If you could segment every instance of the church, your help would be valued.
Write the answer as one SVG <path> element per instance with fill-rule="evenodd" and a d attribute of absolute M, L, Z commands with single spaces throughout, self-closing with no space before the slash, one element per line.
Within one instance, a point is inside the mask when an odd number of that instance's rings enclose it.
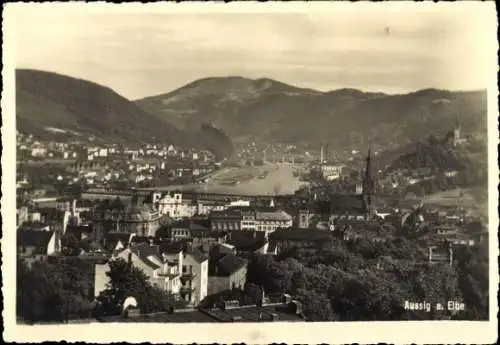
<path fill-rule="evenodd" d="M 369 221 L 375 219 L 375 211 L 373 205 L 373 200 L 375 185 L 372 169 L 371 156 L 371 148 L 367 154 L 365 171 L 362 184 L 362 190 L 360 194 L 329 194 L 325 200 L 316 200 L 313 204 L 299 210 L 298 219 L 297 224 L 299 228 L 310 228 L 309 223 L 313 217 L 318 217 L 323 219 L 328 218 L 328 222 L 331 226 L 341 220 L 350 220 Z"/>
<path fill-rule="evenodd" d="M 330 219 L 330 222 L 340 219 L 352 219 L 369 221 L 373 219 L 375 215 L 373 204 L 374 191 L 375 187 L 375 183 L 372 170 L 371 155 L 371 149 L 369 149 L 366 161 L 365 173 L 363 178 L 361 194 L 337 194 L 329 195 L 328 202 Z"/>

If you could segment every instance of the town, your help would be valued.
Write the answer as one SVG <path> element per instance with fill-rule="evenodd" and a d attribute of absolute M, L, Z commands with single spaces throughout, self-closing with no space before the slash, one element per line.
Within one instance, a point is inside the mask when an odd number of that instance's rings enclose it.
<path fill-rule="evenodd" d="M 431 171 L 422 168 L 396 183 L 393 175 L 383 176 L 373 169 L 380 154 L 353 150 L 342 158 L 328 152 L 325 146 L 315 151 L 299 150 L 295 147 L 278 145 L 262 148 L 252 144 L 238 148 L 233 161 L 217 161 L 210 152 L 151 144 L 132 148 L 75 141 L 67 143 L 46 142 L 18 133 L 17 236 L 18 262 L 18 314 L 23 322 L 79 322 L 83 320 L 149 322 L 221 322 L 363 320 L 464 318 L 465 310 L 434 314 L 405 310 L 403 301 L 425 298 L 421 294 L 432 290 L 435 300 L 453 293 L 466 305 L 481 296 L 467 290 L 470 284 L 457 278 L 459 274 L 482 274 L 472 270 L 486 263 L 488 236 L 486 220 L 465 207 L 460 193 L 452 204 L 424 203 L 422 198 L 404 198 L 398 190 L 416 184 L 412 179 L 425 180 Z M 278 171 L 285 166 L 294 166 L 293 177 L 302 181 L 298 189 L 289 193 L 276 188 L 262 194 L 238 192 L 239 183 L 265 182 L 272 170 L 251 170 L 269 166 Z M 358 291 L 363 299 L 357 311 L 348 311 L 351 289 Z M 54 278 L 46 297 L 33 286 Z M 466 141 L 455 128 L 451 146 L 464 145 Z M 219 192 L 210 181 L 217 181 L 234 192 Z M 488 313 L 477 308 L 467 317 L 480 318 Z M 449 281 L 452 286 L 443 290 L 435 279 Z M 43 307 L 51 298 L 56 298 L 56 308 Z M 382 282 L 390 285 L 391 293 L 380 291 Z M 444 171 L 444 178 L 456 178 L 457 172 Z M 372 304 L 375 296 L 391 306 Z M 469 264 L 472 256 L 476 266 Z"/>

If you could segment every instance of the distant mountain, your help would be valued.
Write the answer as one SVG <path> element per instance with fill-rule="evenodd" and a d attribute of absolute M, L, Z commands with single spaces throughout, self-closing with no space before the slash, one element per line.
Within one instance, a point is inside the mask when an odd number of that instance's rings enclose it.
<path fill-rule="evenodd" d="M 486 91 L 457 92 L 429 89 L 402 95 L 389 95 L 382 93 L 369 93 L 353 89 L 343 89 L 327 92 L 300 88 L 269 79 L 259 79 L 255 80 L 239 77 L 201 79 L 180 88 L 172 92 L 135 101 L 142 109 L 162 119 L 166 118 L 178 127 L 187 128 L 202 121 L 212 123 L 225 132 L 234 140 L 263 140 L 271 142 L 332 142 L 340 144 L 361 145 L 369 140 L 387 143 L 405 143 L 426 136 L 430 133 L 444 133 L 452 129 L 456 116 L 459 120 L 464 133 L 484 130 L 486 122 Z"/>
<path fill-rule="evenodd" d="M 63 135 L 79 135 L 83 137 L 93 136 L 97 138 L 112 142 L 126 142 L 130 143 L 153 142 L 173 143 L 177 145 L 205 148 L 210 147 L 217 154 L 232 152 L 232 144 L 224 133 L 208 125 L 200 126 L 203 122 L 189 131 L 180 130 L 169 122 L 167 118 L 162 119 L 152 115 L 138 107 L 135 103 L 121 96 L 109 88 L 95 83 L 49 72 L 35 70 L 19 69 L 16 73 L 16 107 L 17 129 L 23 132 L 47 139 Z M 214 136 L 213 131 L 219 134 Z"/>

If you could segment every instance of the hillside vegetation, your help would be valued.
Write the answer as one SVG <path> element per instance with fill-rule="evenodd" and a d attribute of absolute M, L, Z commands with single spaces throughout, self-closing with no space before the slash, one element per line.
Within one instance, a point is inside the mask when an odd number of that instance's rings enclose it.
<path fill-rule="evenodd" d="M 121 96 L 109 88 L 92 82 L 44 71 L 20 69 L 16 71 L 16 107 L 17 129 L 22 132 L 34 135 L 43 139 L 50 139 L 63 136 L 77 136 L 84 138 L 91 136 L 110 142 L 142 143 L 146 142 L 171 143 L 183 146 L 209 149 L 219 156 L 229 156 L 232 151 L 232 144 L 228 137 L 221 131 L 201 120 L 196 126 L 189 130 L 180 130 L 165 119 L 155 117 L 141 109 L 136 104 Z"/>
<path fill-rule="evenodd" d="M 330 142 L 341 144 L 359 145 L 370 140 L 375 142 L 403 144 L 420 138 L 427 133 L 444 134 L 452 128 L 455 118 L 459 119 L 464 133 L 480 131 L 484 133 L 486 126 L 486 91 L 456 92 L 432 89 L 399 95 L 389 95 L 381 93 L 368 93 L 353 89 L 342 89 L 329 92 L 323 92 L 300 88 L 269 79 L 259 79 L 255 80 L 239 77 L 201 79 L 180 88 L 172 92 L 135 101 L 141 108 L 159 118 L 166 118 L 177 126 L 186 128 L 201 120 L 209 121 L 227 133 L 232 139 L 247 138 L 272 142 Z"/>

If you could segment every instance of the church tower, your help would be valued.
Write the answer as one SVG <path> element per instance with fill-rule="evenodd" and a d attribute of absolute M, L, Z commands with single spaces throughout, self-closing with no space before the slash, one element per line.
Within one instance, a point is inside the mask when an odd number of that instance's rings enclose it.
<path fill-rule="evenodd" d="M 364 205 L 367 213 L 367 219 L 371 219 L 373 215 L 373 208 L 372 199 L 374 191 L 374 186 L 375 188 L 374 181 L 372 172 L 371 157 L 371 146 L 366 159 L 366 166 L 365 175 L 363 179 L 363 188 L 362 193 Z"/>

